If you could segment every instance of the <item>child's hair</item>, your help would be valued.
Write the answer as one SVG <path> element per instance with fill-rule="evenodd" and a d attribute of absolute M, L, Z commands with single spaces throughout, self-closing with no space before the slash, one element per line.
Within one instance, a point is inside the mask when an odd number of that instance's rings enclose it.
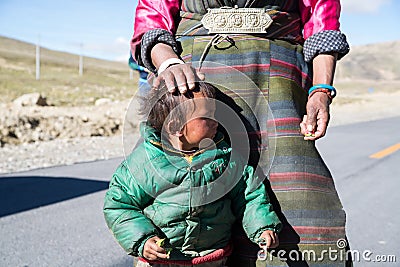
<path fill-rule="evenodd" d="M 147 123 L 160 132 L 162 131 L 163 125 L 167 117 L 171 120 L 175 121 L 174 125 L 168 130 L 172 132 L 180 131 L 182 126 L 185 124 L 186 116 L 189 111 L 184 108 L 188 105 L 179 105 L 181 104 L 189 99 L 193 99 L 195 93 L 202 93 L 205 98 L 211 98 L 215 99 L 216 89 L 210 84 L 203 82 L 197 82 L 195 88 L 192 90 L 187 90 L 187 92 L 183 94 L 179 93 L 177 89 L 174 93 L 168 92 L 165 84 L 160 85 L 159 88 L 152 88 L 146 96 L 140 98 L 140 114 L 146 116 Z"/>

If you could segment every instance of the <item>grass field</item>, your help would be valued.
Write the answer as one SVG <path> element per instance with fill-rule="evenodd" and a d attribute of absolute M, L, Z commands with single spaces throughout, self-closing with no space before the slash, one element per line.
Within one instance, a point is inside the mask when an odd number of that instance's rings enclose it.
<path fill-rule="evenodd" d="M 41 71 L 40 80 L 37 81 L 35 72 L 36 66 L 35 60 L 36 50 L 34 45 L 0 36 L 0 103 L 7 103 L 24 94 L 34 92 L 39 92 L 47 98 L 49 104 L 60 106 L 77 106 L 93 104 L 96 99 L 103 98 L 109 98 L 113 100 L 121 100 L 128 99 L 136 92 L 138 77 L 136 73 L 133 74 L 133 79 L 130 78 L 128 65 L 123 63 L 84 57 L 84 68 L 83 75 L 79 77 L 79 56 L 67 53 L 50 50 L 41 47 Z"/>
<path fill-rule="evenodd" d="M 79 56 L 67 53 L 41 48 L 41 78 L 38 82 L 35 78 L 35 45 L 0 36 L 0 103 L 8 103 L 22 94 L 34 92 L 39 92 L 47 98 L 49 104 L 60 106 L 79 106 L 93 104 L 98 98 L 109 98 L 113 100 L 122 100 L 129 99 L 137 91 L 138 74 L 134 72 L 133 79 L 130 79 L 128 63 L 108 61 L 84 57 L 84 71 L 83 76 L 79 76 Z M 361 95 L 373 93 L 392 93 L 400 90 L 400 73 L 396 63 L 400 57 L 400 41 L 356 47 L 352 48 L 350 53 L 338 62 L 335 84 L 338 90 L 338 96 L 334 101 L 339 104 L 345 104 L 358 101 Z"/>

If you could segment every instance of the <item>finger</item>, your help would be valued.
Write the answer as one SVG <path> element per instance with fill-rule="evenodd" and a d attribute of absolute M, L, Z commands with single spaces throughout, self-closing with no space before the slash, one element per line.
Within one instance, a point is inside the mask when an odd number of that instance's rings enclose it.
<path fill-rule="evenodd" d="M 301 134 L 305 135 L 307 131 L 306 128 L 307 115 L 305 115 L 304 114 L 303 119 L 300 124 L 300 126 Z"/>
<path fill-rule="evenodd" d="M 306 129 L 307 133 L 314 133 L 316 125 L 316 112 L 315 108 L 310 108 L 307 110 L 307 114 Z"/>
<path fill-rule="evenodd" d="M 277 238 L 276 234 L 274 231 L 273 234 L 272 232 L 270 236 L 271 238 L 271 245 L 275 243 Z"/>
<path fill-rule="evenodd" d="M 151 243 L 149 246 L 150 249 L 156 253 L 164 253 L 166 252 L 165 249 L 159 246 L 155 243 Z"/>
<path fill-rule="evenodd" d="M 205 81 L 205 74 L 202 72 L 197 71 L 196 74 L 199 79 L 203 81 L 204 79 Z"/>
<path fill-rule="evenodd" d="M 277 240 L 277 236 L 275 232 L 273 232 L 269 234 L 269 241 L 270 241 L 268 245 L 268 249 L 269 248 L 275 247 L 273 246 L 275 245 Z"/>
<path fill-rule="evenodd" d="M 193 90 L 195 88 L 195 84 L 196 80 L 195 71 L 190 64 L 185 64 L 182 70 L 183 70 L 186 79 L 186 83 L 189 90 Z"/>
<path fill-rule="evenodd" d="M 319 117 L 317 121 L 317 129 L 315 133 L 315 139 L 317 139 L 323 137 L 326 133 L 329 117 L 329 115 L 327 111 L 319 111 L 320 115 L 317 117 Z"/>
<path fill-rule="evenodd" d="M 157 257 L 156 253 L 153 253 L 149 251 L 145 251 L 147 252 L 143 252 L 143 257 L 149 260 L 156 260 L 157 258 Z"/>
<path fill-rule="evenodd" d="M 159 259 L 167 259 L 170 257 L 165 253 L 159 252 L 149 249 L 151 250 L 145 251 L 147 252 L 143 254 L 144 257 L 148 259 L 154 260 Z"/>
<path fill-rule="evenodd" d="M 154 77 L 152 84 L 152 88 L 159 88 L 159 87 L 161 83 L 162 78 L 160 76 L 155 78 Z"/>
<path fill-rule="evenodd" d="M 304 115 L 303 118 L 302 122 L 305 123 L 307 122 L 307 115 Z"/>
<path fill-rule="evenodd" d="M 167 254 L 154 251 L 149 251 L 151 252 L 147 252 L 146 255 L 142 255 L 147 259 L 152 260 L 163 259 L 167 259 L 170 257 Z"/>
<path fill-rule="evenodd" d="M 175 78 L 174 74 L 170 71 L 166 70 L 160 75 L 161 79 L 163 79 L 167 88 L 169 92 L 174 92 L 176 89 Z"/>
<path fill-rule="evenodd" d="M 314 140 L 316 124 L 317 118 L 316 119 L 317 113 L 317 108 L 313 105 L 308 104 L 307 107 L 307 118 L 305 124 L 305 134 L 304 140 Z"/>
<path fill-rule="evenodd" d="M 157 252 L 156 254 L 157 258 L 162 259 L 168 259 L 169 257 L 170 256 L 165 253 L 163 253 Z"/>
<path fill-rule="evenodd" d="M 276 233 L 273 233 L 273 242 L 270 247 L 271 248 L 275 248 L 279 246 L 279 239 Z"/>
<path fill-rule="evenodd" d="M 266 238 L 266 242 L 267 248 L 270 248 L 272 243 L 272 239 L 270 235 L 266 236 L 265 240 Z"/>
<path fill-rule="evenodd" d="M 157 251 L 154 250 L 150 244 L 151 243 L 146 243 L 144 248 L 143 251 L 143 256 L 147 259 L 153 260 L 157 259 Z"/>
<path fill-rule="evenodd" d="M 186 92 L 188 88 L 187 87 L 187 80 L 186 75 L 183 70 L 184 69 L 178 68 L 172 69 L 172 66 L 171 68 L 171 72 L 173 73 L 176 83 L 176 84 L 178 87 L 178 89 L 182 94 Z"/>

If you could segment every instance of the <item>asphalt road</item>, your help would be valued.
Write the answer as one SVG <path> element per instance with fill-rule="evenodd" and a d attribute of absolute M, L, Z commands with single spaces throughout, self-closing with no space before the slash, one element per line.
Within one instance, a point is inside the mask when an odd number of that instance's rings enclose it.
<path fill-rule="evenodd" d="M 132 266 L 132 259 L 117 245 L 105 224 L 102 213 L 103 197 L 112 173 L 122 159 L 86 163 L 35 170 L 27 172 L 0 175 L 0 266 Z M 354 266 L 400 266 L 400 215 L 399 211 L 400 195 L 400 117 L 396 118 L 329 128 L 327 137 L 317 143 L 321 153 L 332 173 L 348 219 L 347 230 L 350 245 L 355 254 L 359 253 L 360 259 Z M 375 259 L 388 259 L 390 255 L 395 255 L 398 263 L 377 263 Z M 392 149 L 377 154 L 388 147 Z M 377 158 L 369 158 L 375 154 Z"/>
<path fill-rule="evenodd" d="M 319 141 L 317 145 L 335 180 L 336 187 L 347 215 L 347 233 L 351 249 L 360 252 L 360 262 L 355 262 L 355 266 L 400 266 L 400 196 L 399 192 L 400 186 L 400 117 L 371 122 L 355 124 L 346 126 L 331 127 L 328 131 L 328 137 Z M 383 259 L 389 255 L 395 255 L 398 263 L 378 262 L 379 258 Z M 382 158 L 371 158 L 372 155 Z M 368 262 L 364 259 L 372 259 Z M 385 152 L 388 147 L 390 151 Z M 363 252 L 366 257 L 362 257 Z"/>

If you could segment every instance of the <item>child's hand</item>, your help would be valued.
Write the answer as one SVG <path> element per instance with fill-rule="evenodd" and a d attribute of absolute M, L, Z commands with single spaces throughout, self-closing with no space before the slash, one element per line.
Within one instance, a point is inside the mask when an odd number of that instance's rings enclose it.
<path fill-rule="evenodd" d="M 273 231 L 269 230 L 266 230 L 260 235 L 260 239 L 264 239 L 266 243 L 267 248 L 274 248 L 278 247 L 279 243 L 279 240 L 277 234 Z"/>
<path fill-rule="evenodd" d="M 142 252 L 143 257 L 149 260 L 166 259 L 170 258 L 169 257 L 166 252 L 164 248 L 163 248 L 156 243 L 160 240 L 161 240 L 159 237 L 155 236 L 156 237 L 149 238 L 146 242 L 143 249 L 143 254 Z"/>

